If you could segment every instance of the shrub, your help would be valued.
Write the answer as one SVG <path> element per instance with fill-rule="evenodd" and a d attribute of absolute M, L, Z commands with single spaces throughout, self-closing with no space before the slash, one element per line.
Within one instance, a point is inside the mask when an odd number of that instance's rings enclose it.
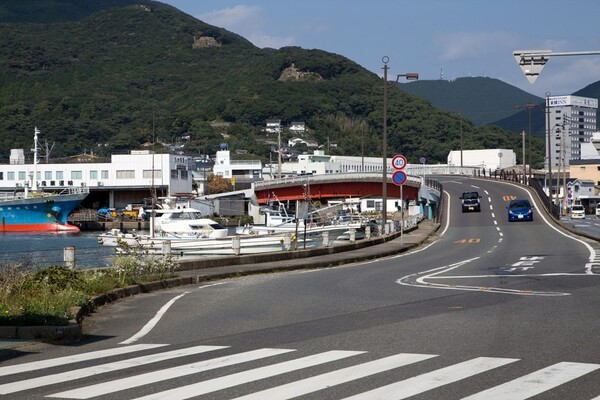
<path fill-rule="evenodd" d="M 118 255 L 114 258 L 112 267 L 105 270 L 96 271 L 72 270 L 62 266 L 53 266 L 35 271 L 30 265 L 0 265 L 0 325 L 66 325 L 70 319 L 74 319 L 73 307 L 88 305 L 93 295 L 107 292 L 118 287 L 170 277 L 178 266 L 178 262 L 171 256 L 163 256 L 149 253 L 139 248 L 129 248 L 127 254 Z"/>

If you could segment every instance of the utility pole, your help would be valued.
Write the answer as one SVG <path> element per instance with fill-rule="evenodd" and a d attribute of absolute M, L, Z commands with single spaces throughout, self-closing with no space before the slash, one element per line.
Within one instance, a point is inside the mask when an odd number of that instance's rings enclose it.
<path fill-rule="evenodd" d="M 387 77 L 389 57 L 385 56 L 381 59 L 384 64 L 383 71 L 384 69 L 384 86 L 383 119 L 383 128 L 382 151 L 382 160 L 383 164 L 382 167 L 383 171 L 382 176 L 382 223 L 384 231 L 387 224 L 387 149 L 387 94 L 388 88 L 395 87 L 398 82 L 400 77 L 406 77 L 407 80 L 418 80 L 420 74 L 416 73 L 410 73 L 397 75 L 395 82 L 391 85 L 388 82 Z"/>

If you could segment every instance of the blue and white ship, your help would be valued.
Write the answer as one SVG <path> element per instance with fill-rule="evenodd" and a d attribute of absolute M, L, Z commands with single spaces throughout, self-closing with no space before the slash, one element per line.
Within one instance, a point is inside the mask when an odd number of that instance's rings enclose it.
<path fill-rule="evenodd" d="M 72 187 L 56 193 L 38 191 L 37 177 L 38 151 L 38 136 L 40 132 L 36 126 L 34 138 L 34 156 L 33 173 L 31 177 L 31 185 L 27 185 L 20 191 L 0 193 L 0 233 L 13 232 L 79 232 L 79 227 L 67 223 L 68 216 L 83 200 L 89 193 L 89 189 L 85 187 Z"/>

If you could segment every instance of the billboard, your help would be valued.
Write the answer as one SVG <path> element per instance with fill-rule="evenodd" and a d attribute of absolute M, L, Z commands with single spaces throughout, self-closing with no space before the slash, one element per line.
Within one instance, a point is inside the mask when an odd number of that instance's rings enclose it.
<path fill-rule="evenodd" d="M 598 99 L 568 95 L 566 96 L 553 96 L 549 98 L 550 107 L 572 106 L 576 106 L 592 108 L 598 108 Z"/>

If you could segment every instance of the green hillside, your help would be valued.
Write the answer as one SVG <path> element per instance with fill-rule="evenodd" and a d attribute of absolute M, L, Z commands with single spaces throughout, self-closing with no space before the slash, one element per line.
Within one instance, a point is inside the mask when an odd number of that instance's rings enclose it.
<path fill-rule="evenodd" d="M 57 158 L 87 151 L 104 154 L 138 148 L 153 140 L 163 143 L 185 143 L 185 151 L 214 153 L 223 141 L 233 150 L 247 150 L 248 156 L 268 160 L 274 138 L 263 132 L 267 119 L 281 119 L 284 125 L 303 120 L 309 129 L 307 137 L 323 144 L 335 142 L 338 146 L 330 148 L 333 154 L 359 155 L 364 140 L 364 155 L 380 156 L 383 107 L 383 83 L 379 77 L 344 57 L 322 51 L 289 47 L 278 50 L 257 48 L 244 38 L 222 29 L 207 24 L 160 2 L 118 0 L 102 3 L 111 7 L 96 10 L 89 1 L 29 0 L 18 15 L 14 9 L 0 8 L 0 35 L 3 39 L 0 49 L 0 158 L 6 159 L 10 148 L 30 148 L 34 125 L 41 129 L 44 139 L 56 144 L 52 155 Z M 445 162 L 449 151 L 460 147 L 460 120 L 458 116 L 433 107 L 424 100 L 400 90 L 390 90 L 388 97 L 388 148 L 390 156 L 402 151 L 413 164 L 423 155 L 432 163 Z M 520 152 L 519 136 L 488 126 L 477 126 L 465 120 L 463 124 L 464 148 L 512 148 Z M 74 7 L 71 18 L 50 18 L 60 7 Z M 43 24 L 22 21 L 36 21 L 30 13 L 43 13 L 50 9 Z M 535 142 L 534 161 L 541 162 L 542 143 Z"/>
<path fill-rule="evenodd" d="M 401 85 L 400 88 L 406 92 L 414 94 L 427 100 L 435 107 L 459 113 L 476 124 L 488 124 L 510 116 L 516 113 L 515 105 L 522 105 L 531 103 L 536 104 L 544 101 L 542 99 L 496 79 L 484 77 L 464 77 L 452 81 L 442 80 L 417 81 Z"/>

